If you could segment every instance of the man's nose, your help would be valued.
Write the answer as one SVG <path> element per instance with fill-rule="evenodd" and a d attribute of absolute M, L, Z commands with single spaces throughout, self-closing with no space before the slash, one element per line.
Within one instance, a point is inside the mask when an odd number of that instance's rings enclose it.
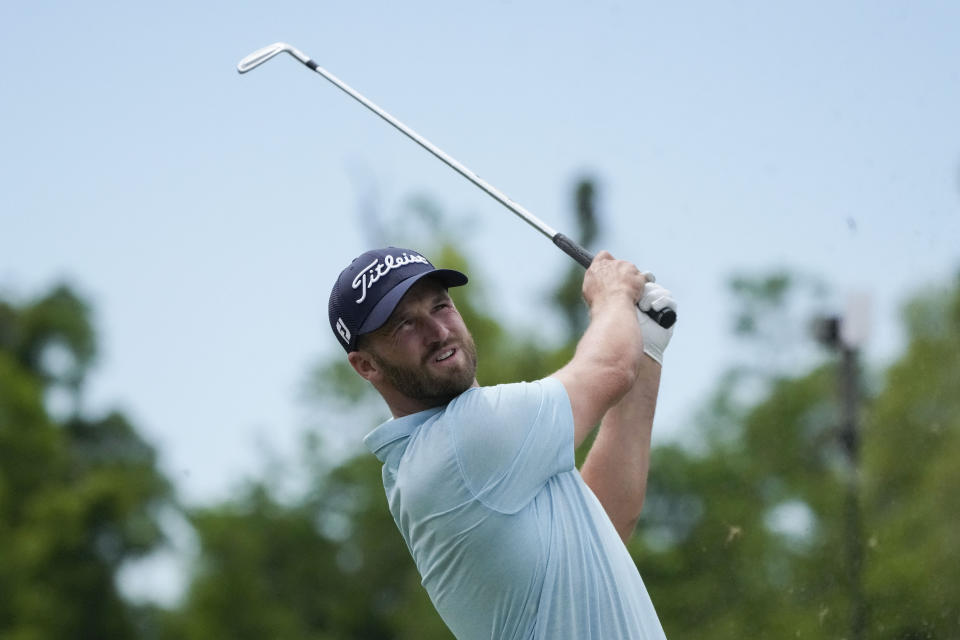
<path fill-rule="evenodd" d="M 424 338 L 427 343 L 442 342 L 446 340 L 450 333 L 445 324 L 432 317 L 428 317 L 423 321 L 424 331 Z"/>

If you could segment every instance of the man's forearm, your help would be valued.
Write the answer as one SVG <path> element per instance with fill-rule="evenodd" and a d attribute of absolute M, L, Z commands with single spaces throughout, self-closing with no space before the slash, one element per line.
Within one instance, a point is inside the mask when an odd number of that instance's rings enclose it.
<path fill-rule="evenodd" d="M 641 361 L 648 359 L 643 352 L 643 341 L 640 331 L 624 331 L 624 327 L 636 322 L 636 309 L 629 297 L 624 296 L 599 303 L 592 306 L 590 324 L 578 343 L 574 357 L 569 364 L 553 375 L 562 381 L 571 399 L 571 406 L 574 417 L 574 443 L 577 448 L 594 429 L 611 407 L 616 405 L 635 384 Z"/>
<path fill-rule="evenodd" d="M 660 379 L 661 366 L 651 358 L 643 357 L 636 383 L 604 416 L 595 440 L 581 470 L 581 475 L 600 501 L 624 542 L 630 538 L 643 504 L 648 474 L 652 427 Z"/>

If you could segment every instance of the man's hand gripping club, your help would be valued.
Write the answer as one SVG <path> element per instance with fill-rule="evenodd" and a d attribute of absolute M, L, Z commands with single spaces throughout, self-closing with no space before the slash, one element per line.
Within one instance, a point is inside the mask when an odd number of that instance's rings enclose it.
<path fill-rule="evenodd" d="M 643 272 L 647 278 L 642 297 L 637 305 L 639 311 L 638 320 L 643 338 L 644 352 L 659 364 L 663 365 L 663 354 L 673 335 L 673 326 L 666 330 L 649 317 L 645 312 L 650 310 L 661 311 L 668 307 L 676 312 L 677 304 L 670 291 L 656 283 L 655 276 L 649 272 Z"/>
<path fill-rule="evenodd" d="M 663 354 L 673 335 L 673 327 L 665 329 L 650 318 L 645 312 L 653 310 L 658 312 L 668 308 L 677 311 L 677 304 L 670 291 L 656 283 L 655 275 L 648 271 L 641 272 L 630 263 L 616 260 L 607 251 L 601 251 L 596 257 L 584 280 L 583 295 L 592 312 L 595 300 L 611 292 L 615 297 L 618 284 L 615 280 L 620 274 L 628 278 L 626 285 L 630 291 L 629 295 L 635 296 L 636 277 L 637 273 L 645 279 L 639 298 L 635 302 L 638 312 L 637 317 L 642 336 L 644 353 L 661 365 L 663 361 Z"/>

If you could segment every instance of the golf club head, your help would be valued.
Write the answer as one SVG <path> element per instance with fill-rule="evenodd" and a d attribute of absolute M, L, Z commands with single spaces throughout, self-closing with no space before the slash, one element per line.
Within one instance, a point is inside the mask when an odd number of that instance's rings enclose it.
<path fill-rule="evenodd" d="M 282 52 L 286 52 L 298 59 L 302 63 L 306 64 L 310 61 L 309 57 L 288 44 L 282 42 L 278 42 L 257 50 L 245 57 L 238 63 L 237 68 L 238 72 L 242 74 L 247 72 L 259 66 Z"/>

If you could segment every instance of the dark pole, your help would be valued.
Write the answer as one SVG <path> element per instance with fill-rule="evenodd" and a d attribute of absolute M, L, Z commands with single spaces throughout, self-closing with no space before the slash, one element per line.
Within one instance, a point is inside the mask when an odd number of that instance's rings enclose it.
<path fill-rule="evenodd" d="M 867 620 L 866 602 L 863 586 L 864 553 L 860 482 L 860 452 L 859 409 L 860 399 L 858 353 L 855 348 L 839 344 L 841 356 L 840 384 L 842 413 L 842 423 L 840 429 L 840 441 L 848 461 L 845 494 L 844 518 L 847 585 L 850 599 L 850 631 L 852 640 L 863 640 L 866 634 Z"/>
<path fill-rule="evenodd" d="M 868 615 L 863 585 L 864 551 L 860 477 L 860 444 L 859 409 L 861 392 L 857 348 L 843 340 L 842 319 L 835 316 L 817 319 L 816 328 L 817 337 L 825 345 L 839 352 L 841 358 L 838 379 L 841 413 L 841 422 L 838 433 L 840 444 L 848 463 L 844 480 L 843 524 L 845 581 L 850 603 L 850 640 L 863 640 L 866 635 Z"/>

